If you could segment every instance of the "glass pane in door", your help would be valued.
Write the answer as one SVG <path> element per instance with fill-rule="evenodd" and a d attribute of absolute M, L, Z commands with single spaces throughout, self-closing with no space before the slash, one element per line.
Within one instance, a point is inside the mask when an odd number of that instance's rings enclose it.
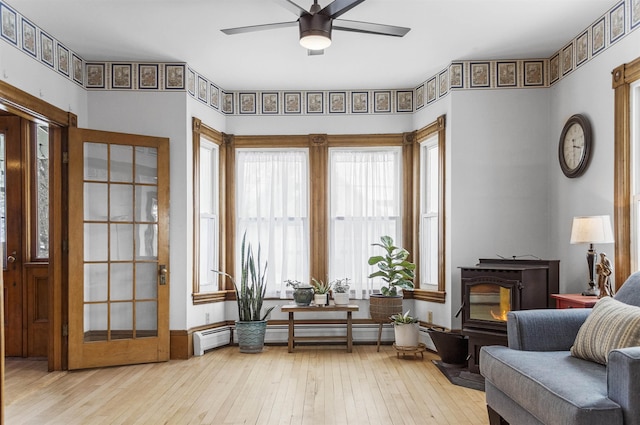
<path fill-rule="evenodd" d="M 85 313 L 84 322 L 85 342 L 143 338 L 158 336 L 158 274 L 157 151 L 153 148 L 141 148 L 128 145 L 84 142 L 84 221 Z"/>

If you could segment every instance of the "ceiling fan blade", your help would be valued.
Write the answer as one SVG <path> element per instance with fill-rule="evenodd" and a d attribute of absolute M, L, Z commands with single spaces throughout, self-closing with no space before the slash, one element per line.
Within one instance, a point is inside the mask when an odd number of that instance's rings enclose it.
<path fill-rule="evenodd" d="M 324 54 L 324 50 L 314 50 L 308 49 L 307 52 L 308 56 L 322 55 Z"/>
<path fill-rule="evenodd" d="M 402 37 L 411 30 L 409 29 L 411 28 L 365 22 L 345 20 L 333 20 L 333 29 L 338 30 L 355 32 L 391 36 Z"/>
<path fill-rule="evenodd" d="M 335 19 L 350 10 L 354 7 L 365 1 L 366 0 L 335 0 L 322 9 L 318 13 L 328 16 Z"/>
<path fill-rule="evenodd" d="M 307 11 L 292 1 L 290 0 L 272 0 L 277 3 L 281 6 L 285 8 L 293 13 L 297 16 L 301 16 L 308 13 L 308 11 Z"/>
<path fill-rule="evenodd" d="M 232 35 L 236 34 L 268 30 L 287 27 L 295 26 L 299 25 L 297 21 L 292 21 L 290 22 L 284 22 L 268 24 L 257 25 L 241 27 L 221 29 L 222 32 L 228 35 Z"/>

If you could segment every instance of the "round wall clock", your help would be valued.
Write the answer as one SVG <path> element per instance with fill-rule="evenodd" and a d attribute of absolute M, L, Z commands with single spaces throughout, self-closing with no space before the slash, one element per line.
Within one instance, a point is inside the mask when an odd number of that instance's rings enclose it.
<path fill-rule="evenodd" d="M 570 178 L 574 178 L 580 176 L 586 171 L 592 151 L 592 135 L 590 122 L 584 115 L 576 114 L 569 118 L 563 128 L 559 142 L 559 163 L 562 170 L 565 175 Z"/>

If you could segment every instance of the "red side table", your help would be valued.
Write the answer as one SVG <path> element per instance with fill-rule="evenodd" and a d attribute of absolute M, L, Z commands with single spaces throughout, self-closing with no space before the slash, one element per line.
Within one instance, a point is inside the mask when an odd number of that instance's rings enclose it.
<path fill-rule="evenodd" d="M 553 294 L 550 296 L 556 300 L 556 308 L 560 309 L 571 308 L 592 308 L 599 299 L 595 296 L 584 296 L 580 294 Z"/>

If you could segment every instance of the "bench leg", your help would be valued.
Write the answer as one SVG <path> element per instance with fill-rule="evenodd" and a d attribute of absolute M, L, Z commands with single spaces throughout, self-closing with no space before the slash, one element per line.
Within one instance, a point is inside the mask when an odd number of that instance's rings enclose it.
<path fill-rule="evenodd" d="M 377 343 L 377 352 L 379 352 L 380 348 L 381 341 L 381 337 L 383 325 L 382 323 L 379 323 L 379 327 Z"/>
<path fill-rule="evenodd" d="M 293 352 L 294 344 L 294 314 L 293 312 L 289 312 L 288 334 L 288 352 L 291 353 Z"/>

